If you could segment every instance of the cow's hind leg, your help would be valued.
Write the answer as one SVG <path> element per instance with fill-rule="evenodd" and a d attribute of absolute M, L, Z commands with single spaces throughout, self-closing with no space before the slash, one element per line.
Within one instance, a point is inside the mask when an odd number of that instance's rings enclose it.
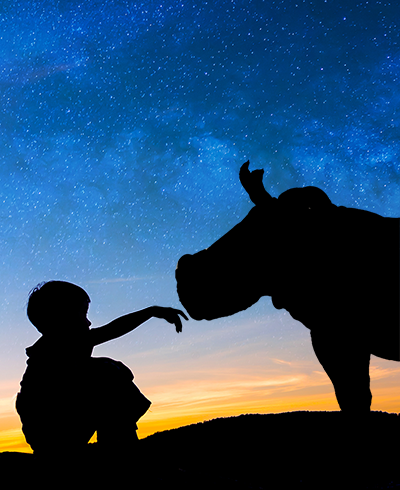
<path fill-rule="evenodd" d="M 370 387 L 369 367 L 370 355 L 368 351 L 357 338 L 352 339 L 343 334 L 341 337 L 338 332 L 312 331 L 311 335 L 314 351 L 319 361 L 332 382 L 334 387 L 337 400 L 342 411 L 348 413 L 360 414 L 369 412 L 372 398 Z"/>

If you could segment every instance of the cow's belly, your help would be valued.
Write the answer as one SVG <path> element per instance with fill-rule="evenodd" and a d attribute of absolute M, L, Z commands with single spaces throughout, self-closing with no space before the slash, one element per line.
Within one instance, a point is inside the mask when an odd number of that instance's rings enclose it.
<path fill-rule="evenodd" d="M 397 274 L 395 278 L 391 278 L 391 280 L 387 280 L 386 284 L 392 284 L 389 288 L 384 288 L 385 281 L 380 282 L 382 285 L 380 292 L 376 292 L 375 297 L 370 297 L 366 303 L 364 320 L 369 332 L 369 342 L 371 350 L 371 354 L 384 359 L 400 361 L 400 328 L 399 305 L 399 289 L 398 284 L 399 278 Z M 395 283 L 397 281 L 397 288 Z"/>
<path fill-rule="evenodd" d="M 400 361 L 400 330 L 398 305 L 395 305 L 393 300 L 391 308 L 386 303 L 386 307 L 381 309 L 373 315 L 368 316 L 368 309 L 365 319 L 366 332 L 371 353 L 376 356 L 384 359 L 391 360 Z"/>
<path fill-rule="evenodd" d="M 370 340 L 370 346 L 371 354 L 381 358 L 389 360 L 400 361 L 400 346 L 399 329 L 399 325 L 392 325 L 391 328 L 386 328 L 378 329 L 372 333 Z"/>

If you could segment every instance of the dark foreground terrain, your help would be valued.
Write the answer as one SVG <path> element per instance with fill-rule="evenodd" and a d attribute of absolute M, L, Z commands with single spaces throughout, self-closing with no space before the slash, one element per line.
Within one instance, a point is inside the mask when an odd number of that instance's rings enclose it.
<path fill-rule="evenodd" d="M 8 452 L 0 454 L 1 483 L 14 489 L 36 484 L 46 488 L 88 487 L 103 488 L 198 490 L 223 489 L 243 490 L 258 489 L 369 489 L 373 490 L 395 488 L 400 489 L 400 415 L 374 411 L 367 417 L 349 420 L 340 412 L 291 412 L 282 414 L 250 415 L 217 419 L 155 434 L 140 441 L 138 454 L 124 458 L 116 457 L 112 460 L 97 458 L 95 443 L 85 461 L 77 461 L 73 456 L 66 461 L 40 462 L 32 455 Z"/>

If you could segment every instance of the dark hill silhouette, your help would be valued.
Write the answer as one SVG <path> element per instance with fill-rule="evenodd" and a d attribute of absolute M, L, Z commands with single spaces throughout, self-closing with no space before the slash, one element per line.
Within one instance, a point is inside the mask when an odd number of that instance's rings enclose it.
<path fill-rule="evenodd" d="M 118 489 L 118 478 L 124 488 L 162 489 L 171 487 L 178 490 L 223 489 L 245 490 L 286 488 L 291 489 L 377 489 L 400 488 L 400 471 L 398 445 L 400 426 L 400 416 L 384 412 L 372 412 L 366 417 L 349 420 L 343 412 L 291 412 L 265 415 L 251 414 L 218 419 L 157 433 L 139 441 L 140 451 L 136 458 L 112 463 L 99 460 L 96 454 L 96 444 L 91 445 L 91 457 L 84 461 L 59 462 L 55 465 L 40 464 L 33 455 L 7 452 L 0 454 L 0 469 L 3 481 L 20 489 L 37 482 L 46 487 L 59 488 L 58 484 L 66 483 L 98 485 L 101 489 L 111 484 Z"/>

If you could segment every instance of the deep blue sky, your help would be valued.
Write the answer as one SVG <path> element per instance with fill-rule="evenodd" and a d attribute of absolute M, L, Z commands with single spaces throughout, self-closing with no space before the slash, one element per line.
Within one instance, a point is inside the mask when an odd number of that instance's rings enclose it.
<path fill-rule="evenodd" d="M 28 1 L 3 1 L 0 6 L 0 181 L 0 292 L 2 315 L 0 322 L 1 377 L 18 380 L 25 367 L 24 348 L 38 337 L 26 319 L 24 308 L 29 290 L 40 281 L 55 278 L 73 281 L 85 287 L 92 298 L 91 315 L 95 326 L 119 315 L 154 303 L 179 307 L 174 280 L 175 263 L 182 254 L 206 247 L 245 216 L 251 205 L 238 181 L 238 169 L 249 158 L 253 168 L 265 168 L 264 186 L 275 196 L 292 186 L 317 185 L 326 192 L 334 203 L 368 209 L 390 217 L 400 215 L 399 169 L 399 93 L 400 55 L 398 22 L 400 9 L 396 2 L 340 0 L 310 1 L 157 1 Z M 196 355 L 203 355 L 200 345 L 217 355 L 236 319 L 210 324 L 190 322 L 186 339 Z M 181 340 L 163 326 L 158 330 L 140 330 L 114 348 L 112 355 L 126 359 L 155 345 L 177 345 Z M 267 299 L 244 314 L 245 320 L 262 322 L 265 315 L 276 315 Z M 281 312 L 276 323 L 265 327 L 265 344 L 273 337 L 280 337 L 286 321 L 303 329 Z M 206 337 L 220 327 L 228 331 L 217 343 Z M 243 331 L 242 344 L 249 338 Z M 294 358 L 300 352 L 291 347 Z"/>

